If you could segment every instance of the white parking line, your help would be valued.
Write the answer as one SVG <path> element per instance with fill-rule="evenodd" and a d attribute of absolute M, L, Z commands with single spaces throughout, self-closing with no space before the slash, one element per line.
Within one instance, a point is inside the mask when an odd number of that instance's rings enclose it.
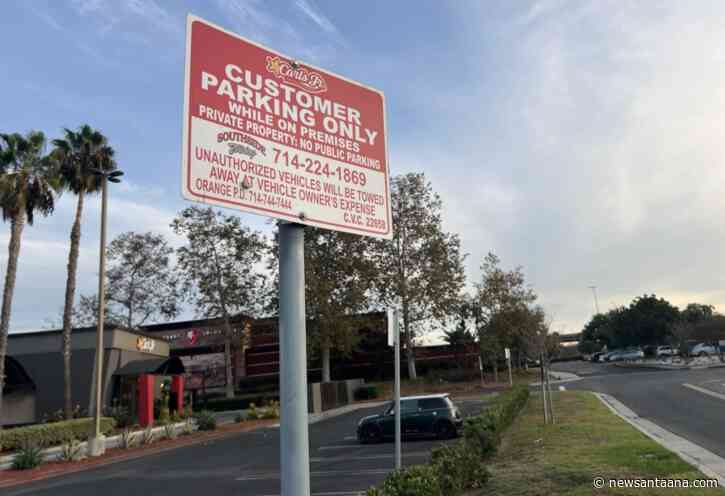
<path fill-rule="evenodd" d="M 349 477 L 363 475 L 386 475 L 390 473 L 392 469 L 372 469 L 368 470 L 361 470 L 347 471 L 343 470 L 333 471 L 310 471 L 310 477 L 332 477 L 345 476 Z M 239 477 L 234 480 L 238 481 L 272 480 L 281 478 L 279 472 L 269 472 L 265 473 L 258 473 L 240 477 Z"/>
<path fill-rule="evenodd" d="M 344 440 L 347 441 L 351 440 L 355 440 L 358 438 L 355 436 L 348 436 L 344 437 Z"/>
<path fill-rule="evenodd" d="M 683 386 L 702 393 L 722 400 L 725 400 L 725 395 L 703 388 L 690 384 L 686 383 L 682 383 Z"/>

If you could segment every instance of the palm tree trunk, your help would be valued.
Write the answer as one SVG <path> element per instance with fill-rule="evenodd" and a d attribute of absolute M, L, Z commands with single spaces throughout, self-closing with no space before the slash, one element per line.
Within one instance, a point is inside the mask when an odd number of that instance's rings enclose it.
<path fill-rule="evenodd" d="M 72 314 L 76 285 L 76 279 L 79 254 L 79 248 L 81 233 L 81 221 L 85 194 L 81 191 L 78 195 L 76 213 L 70 236 L 70 249 L 67 270 L 67 279 L 64 306 L 63 321 L 62 351 L 64 364 L 64 414 L 66 419 L 72 418 L 72 391 L 71 368 L 71 348 Z"/>
<path fill-rule="evenodd" d="M 4 368 L 7 349 L 8 336 L 12 302 L 15 285 L 21 238 L 25 222 L 24 212 L 20 211 L 11 221 L 11 234 L 8 249 L 8 259 L 0 320 L 0 429 L 2 429 L 2 419 L 3 415 L 2 410 L 2 394 L 5 382 L 5 372 Z"/>

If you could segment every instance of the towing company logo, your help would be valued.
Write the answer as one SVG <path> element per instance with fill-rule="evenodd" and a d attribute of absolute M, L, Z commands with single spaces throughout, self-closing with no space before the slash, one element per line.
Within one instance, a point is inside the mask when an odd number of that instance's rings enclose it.
<path fill-rule="evenodd" d="M 274 57 L 266 56 L 266 69 L 277 78 L 294 86 L 312 93 L 321 93 L 327 91 L 327 85 L 323 77 L 318 73 L 302 67 L 276 56 Z"/>
<path fill-rule="evenodd" d="M 219 143 L 226 142 L 229 147 L 229 155 L 241 154 L 247 156 L 251 159 L 255 157 L 259 153 L 266 157 L 266 149 L 263 145 L 253 138 L 241 132 L 221 132 L 217 134 L 217 142 Z"/>

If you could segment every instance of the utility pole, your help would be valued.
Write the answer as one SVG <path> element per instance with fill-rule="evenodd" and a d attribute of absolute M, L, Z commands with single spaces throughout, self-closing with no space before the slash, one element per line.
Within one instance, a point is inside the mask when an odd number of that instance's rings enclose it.
<path fill-rule="evenodd" d="M 395 383 L 394 387 L 395 401 L 394 411 L 395 415 L 395 467 L 398 471 L 402 469 L 402 456 L 401 437 L 402 433 L 401 424 L 400 373 L 400 310 L 396 307 L 394 311 L 394 327 L 395 363 Z"/>
<path fill-rule="evenodd" d="M 310 496 L 310 490 L 307 385 L 306 329 L 305 310 L 304 254 L 304 226 L 299 224 L 279 222 L 279 300 L 280 386 L 281 420 L 280 424 L 281 484 L 281 496 Z"/>
<path fill-rule="evenodd" d="M 107 182 L 119 183 L 123 172 L 119 170 L 108 171 L 101 169 L 93 169 L 94 174 L 101 176 L 102 186 L 102 196 L 100 242 L 98 294 L 98 312 L 96 346 L 94 429 L 93 434 L 88 444 L 88 449 L 90 456 L 99 456 L 105 454 L 105 437 L 101 432 L 100 424 L 102 411 L 103 354 L 104 350 L 103 343 L 105 312 L 105 277 L 107 214 Z"/>
<path fill-rule="evenodd" d="M 599 308 L 597 295 L 596 291 L 597 287 L 595 286 L 589 286 L 589 287 L 592 291 L 594 299 L 596 314 L 599 314 L 600 312 Z"/>

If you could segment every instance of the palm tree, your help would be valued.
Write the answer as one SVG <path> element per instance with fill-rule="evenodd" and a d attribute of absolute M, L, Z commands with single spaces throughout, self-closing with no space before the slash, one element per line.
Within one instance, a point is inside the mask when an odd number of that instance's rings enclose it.
<path fill-rule="evenodd" d="M 8 250 L 8 257 L 0 320 L 0 418 L 2 418 L 2 392 L 4 385 L 4 369 L 12 302 L 15 284 L 22 232 L 25 224 L 32 225 L 35 212 L 46 216 L 54 210 L 54 193 L 58 185 L 49 162 L 43 155 L 45 147 L 45 138 L 42 132 L 31 131 L 25 137 L 19 134 L 0 134 L 0 207 L 4 221 L 10 220 L 11 229 Z"/>
<path fill-rule="evenodd" d="M 51 154 L 59 169 L 59 175 L 62 182 L 62 187 L 77 195 L 76 213 L 70 236 L 70 249 L 67 270 L 67 277 L 63 317 L 63 335 L 62 350 L 64 362 L 64 412 L 66 418 L 72 418 L 71 359 L 71 342 L 72 318 L 81 232 L 81 223 L 85 194 L 98 192 L 102 185 L 102 178 L 93 172 L 93 169 L 112 170 L 116 168 L 113 149 L 109 145 L 106 137 L 86 124 L 75 131 L 64 129 L 64 138 L 53 140 L 54 150 Z"/>

